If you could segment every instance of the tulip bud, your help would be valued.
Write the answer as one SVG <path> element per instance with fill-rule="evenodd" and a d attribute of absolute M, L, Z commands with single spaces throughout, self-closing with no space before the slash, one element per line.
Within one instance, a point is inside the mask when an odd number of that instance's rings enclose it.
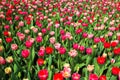
<path fill-rule="evenodd" d="M 108 52 L 108 55 L 111 56 L 113 54 L 110 52 Z"/>
<path fill-rule="evenodd" d="M 97 45 L 92 46 L 95 48 L 97 48 Z"/>
<path fill-rule="evenodd" d="M 105 58 L 107 57 L 107 54 L 105 53 L 104 52 L 102 56 Z"/>
<path fill-rule="evenodd" d="M 0 44 L 2 44 L 2 39 L 0 37 Z"/>
<path fill-rule="evenodd" d="M 0 46 L 0 51 L 1 53 L 4 49 L 4 48 L 1 44 Z"/>
<path fill-rule="evenodd" d="M 27 29 L 23 31 L 27 34 L 29 34 L 30 30 L 28 29 Z"/>
<path fill-rule="evenodd" d="M 38 36 L 42 36 L 42 33 L 40 32 L 39 31 Z"/>
<path fill-rule="evenodd" d="M 111 63 L 115 63 L 115 59 L 111 59 L 110 61 Z"/>
<path fill-rule="evenodd" d="M 11 32 L 8 32 L 8 35 L 11 36 Z"/>
<path fill-rule="evenodd" d="M 30 80 L 27 78 L 23 78 L 23 80 Z"/>
<path fill-rule="evenodd" d="M 29 28 L 32 29 L 36 27 L 32 26 Z"/>

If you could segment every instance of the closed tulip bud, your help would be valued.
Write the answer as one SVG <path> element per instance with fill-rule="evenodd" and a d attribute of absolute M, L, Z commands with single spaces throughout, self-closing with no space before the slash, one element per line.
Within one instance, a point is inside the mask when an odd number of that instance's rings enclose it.
<path fill-rule="evenodd" d="M 65 62 L 64 67 L 69 68 L 70 68 L 70 64 L 68 63 L 66 63 Z"/>
<path fill-rule="evenodd" d="M 104 52 L 102 56 L 105 58 L 107 57 L 107 54 L 105 53 Z"/>
<path fill-rule="evenodd" d="M 11 36 L 11 32 L 8 32 L 8 35 Z"/>
<path fill-rule="evenodd" d="M 23 31 L 27 34 L 29 34 L 30 30 L 28 29 L 27 29 Z"/>
<path fill-rule="evenodd" d="M 32 29 L 36 27 L 32 26 L 29 28 Z"/>
<path fill-rule="evenodd" d="M 109 54 L 107 55 L 112 56 L 112 53 L 110 52 L 107 53 Z"/>
<path fill-rule="evenodd" d="M 5 71 L 5 74 L 10 74 L 12 71 L 11 67 L 6 67 L 4 71 Z"/>
<path fill-rule="evenodd" d="M 93 45 L 94 48 L 97 48 L 97 45 Z"/>
<path fill-rule="evenodd" d="M 72 40 L 74 38 L 71 36 L 70 35 L 69 40 Z"/>
<path fill-rule="evenodd" d="M 42 36 L 42 33 L 40 32 L 39 31 L 38 36 Z"/>
<path fill-rule="evenodd" d="M 111 59 L 110 61 L 111 63 L 115 63 L 115 59 Z"/>
<path fill-rule="evenodd" d="M 2 39 L 0 37 L 0 44 L 2 44 Z"/>
<path fill-rule="evenodd" d="M 1 44 L 0 46 L 0 51 L 1 53 L 4 49 L 4 48 Z"/>
<path fill-rule="evenodd" d="M 30 80 L 27 78 L 23 78 L 23 80 Z"/>
<path fill-rule="evenodd" d="M 109 37 L 108 36 L 108 34 L 105 34 L 105 38 Z"/>

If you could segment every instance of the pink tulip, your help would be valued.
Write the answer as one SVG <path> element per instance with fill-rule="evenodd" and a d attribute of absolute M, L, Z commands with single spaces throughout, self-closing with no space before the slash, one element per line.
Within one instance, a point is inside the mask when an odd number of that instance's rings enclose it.
<path fill-rule="evenodd" d="M 76 34 L 80 34 L 82 32 L 82 28 L 77 29 L 76 32 L 75 30 Z"/>
<path fill-rule="evenodd" d="M 60 34 L 63 35 L 65 34 L 65 31 L 64 30 L 60 30 Z"/>
<path fill-rule="evenodd" d="M 44 56 L 45 52 L 45 49 L 40 49 L 38 52 L 38 56 Z"/>
<path fill-rule="evenodd" d="M 27 58 L 29 56 L 30 52 L 28 49 L 23 49 L 25 50 L 22 50 L 21 54 L 23 58 Z"/>
<path fill-rule="evenodd" d="M 60 43 L 55 43 L 54 45 L 55 49 L 59 50 L 58 49 L 62 46 L 61 45 Z"/>
<path fill-rule="evenodd" d="M 88 35 L 85 31 L 82 35 L 85 39 Z"/>
<path fill-rule="evenodd" d="M 4 28 L 8 30 L 9 28 L 10 30 L 10 26 L 9 25 L 5 25 Z"/>
<path fill-rule="evenodd" d="M 4 58 L 0 56 L 0 65 L 2 65 L 6 63 L 5 59 Z"/>
<path fill-rule="evenodd" d="M 51 44 L 54 44 L 55 42 L 55 37 L 51 37 L 49 40 Z"/>
<path fill-rule="evenodd" d="M 38 32 L 38 28 L 34 28 L 36 27 L 32 28 L 32 30 L 35 34 L 36 33 Z"/>
<path fill-rule="evenodd" d="M 96 37 L 94 39 L 94 43 L 99 43 L 100 42 L 100 38 Z"/>
<path fill-rule="evenodd" d="M 82 23 L 83 28 L 84 27 L 87 27 L 89 25 L 86 23 Z"/>
<path fill-rule="evenodd" d="M 66 35 L 65 33 L 66 38 L 70 38 L 71 37 L 71 33 L 70 32 L 66 32 Z"/>
<path fill-rule="evenodd" d="M 69 53 L 68 51 L 69 56 L 74 57 L 76 57 L 78 53 L 74 48 L 72 51 L 71 49 Z"/>
<path fill-rule="evenodd" d="M 60 47 L 58 50 L 60 54 L 65 54 L 66 50 L 64 47 Z"/>
<path fill-rule="evenodd" d="M 18 25 L 20 27 L 24 26 L 24 22 L 22 21 L 20 21 Z"/>
<path fill-rule="evenodd" d="M 79 49 L 82 53 L 85 49 L 85 47 L 84 46 L 80 46 Z"/>
<path fill-rule="evenodd" d="M 95 74 L 90 74 L 89 76 L 89 80 L 98 80 L 98 76 Z"/>
<path fill-rule="evenodd" d="M 73 73 L 72 76 L 72 80 L 80 80 L 80 74 L 76 73 Z"/>
<path fill-rule="evenodd" d="M 47 31 L 44 27 L 41 31 L 44 35 Z"/>
<path fill-rule="evenodd" d="M 52 36 L 56 33 L 53 31 L 51 31 L 50 34 Z"/>
<path fill-rule="evenodd" d="M 71 77 L 71 69 L 69 68 L 64 67 L 63 71 L 61 71 L 62 75 L 64 78 L 68 78 Z"/>
<path fill-rule="evenodd" d="M 42 39 L 43 40 L 41 36 L 37 36 L 36 39 L 36 41 L 40 43 L 41 41 L 42 43 Z"/>
<path fill-rule="evenodd" d="M 20 41 L 24 40 L 25 36 L 23 33 L 19 32 L 17 32 L 17 35 Z"/>
<path fill-rule="evenodd" d="M 25 43 L 25 45 L 28 49 L 29 48 L 33 45 L 32 44 L 28 39 Z"/>
<path fill-rule="evenodd" d="M 57 28 L 59 28 L 60 24 L 58 23 L 56 23 L 55 26 Z"/>
<path fill-rule="evenodd" d="M 88 34 L 88 37 L 86 37 L 90 39 L 93 38 L 94 35 L 92 34 Z"/>
<path fill-rule="evenodd" d="M 61 35 L 61 38 L 62 40 L 66 40 L 67 38 L 65 35 Z"/>
<path fill-rule="evenodd" d="M 18 48 L 17 44 L 11 44 L 11 49 L 13 50 L 17 50 Z"/>
<path fill-rule="evenodd" d="M 113 32 L 108 32 L 108 36 L 112 36 L 113 34 Z"/>
<path fill-rule="evenodd" d="M 92 48 L 86 48 L 86 52 L 87 54 L 91 54 L 92 52 Z"/>
<path fill-rule="evenodd" d="M 73 49 L 76 49 L 76 51 L 79 47 L 80 46 L 76 43 L 73 44 Z"/>

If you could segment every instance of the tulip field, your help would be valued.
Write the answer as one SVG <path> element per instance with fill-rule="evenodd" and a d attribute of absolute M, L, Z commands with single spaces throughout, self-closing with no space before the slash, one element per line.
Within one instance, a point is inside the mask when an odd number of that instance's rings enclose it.
<path fill-rule="evenodd" d="M 0 0 L 0 80 L 120 80 L 120 0 Z"/>

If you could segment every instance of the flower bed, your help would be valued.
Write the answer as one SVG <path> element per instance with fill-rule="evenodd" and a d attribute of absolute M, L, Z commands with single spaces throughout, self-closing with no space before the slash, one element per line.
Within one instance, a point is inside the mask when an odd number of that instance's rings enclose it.
<path fill-rule="evenodd" d="M 0 61 L 0 79 L 3 80 L 34 80 L 32 79 L 39 80 L 120 80 L 120 43 L 120 13 L 120 3 L 116 0 L 58 0 L 2 0 L 0 3 Z"/>

